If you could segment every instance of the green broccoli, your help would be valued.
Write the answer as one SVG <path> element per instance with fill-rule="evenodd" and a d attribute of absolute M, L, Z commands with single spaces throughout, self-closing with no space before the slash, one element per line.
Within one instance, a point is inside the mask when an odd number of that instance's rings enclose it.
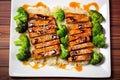
<path fill-rule="evenodd" d="M 66 46 L 68 45 L 68 36 L 67 35 L 64 37 L 60 38 L 61 43 Z"/>
<path fill-rule="evenodd" d="M 25 61 L 26 60 L 31 56 L 30 49 L 30 43 L 28 38 L 25 34 L 21 34 L 19 37 L 19 40 L 15 41 L 14 40 L 14 44 L 17 46 L 21 46 L 21 48 L 17 51 L 20 53 L 16 54 L 17 59 L 21 61 Z"/>
<path fill-rule="evenodd" d="M 53 16 L 60 22 L 62 22 L 65 18 L 65 14 L 63 10 L 61 9 L 60 9 L 56 12 L 52 13 Z"/>
<path fill-rule="evenodd" d="M 66 26 L 59 23 L 58 24 L 58 28 L 57 33 L 59 36 L 60 37 L 64 37 L 67 33 L 67 27 Z"/>
<path fill-rule="evenodd" d="M 93 37 L 99 34 L 103 34 L 103 28 L 101 24 L 99 23 L 95 23 L 94 25 L 93 23 L 92 34 Z"/>
<path fill-rule="evenodd" d="M 105 46 L 105 41 L 104 34 L 99 34 L 95 36 L 92 38 L 92 41 L 97 47 L 102 48 Z"/>
<path fill-rule="evenodd" d="M 103 21 L 104 21 L 104 16 L 103 18 L 102 14 L 95 10 L 90 10 L 89 12 L 92 22 L 95 23 L 97 22 L 100 23 Z"/>
<path fill-rule="evenodd" d="M 21 52 L 20 52 L 17 54 L 16 55 L 17 59 L 21 61 L 24 61 L 28 59 L 31 55 L 30 51 L 25 50 L 22 48 L 21 47 Z"/>
<path fill-rule="evenodd" d="M 17 11 L 19 13 L 14 17 L 14 21 L 15 20 L 17 25 L 16 30 L 17 32 L 22 33 L 26 31 L 28 26 L 28 22 L 27 24 L 28 20 L 28 13 L 23 9 L 25 8 L 19 7 Z"/>
<path fill-rule="evenodd" d="M 61 51 L 60 58 L 64 59 L 68 57 L 69 55 L 69 51 L 65 48 L 63 44 L 60 44 Z"/>
<path fill-rule="evenodd" d="M 99 63 L 103 60 L 103 54 L 99 53 L 98 54 L 95 50 L 92 55 L 92 58 L 90 62 L 92 65 L 95 65 Z"/>

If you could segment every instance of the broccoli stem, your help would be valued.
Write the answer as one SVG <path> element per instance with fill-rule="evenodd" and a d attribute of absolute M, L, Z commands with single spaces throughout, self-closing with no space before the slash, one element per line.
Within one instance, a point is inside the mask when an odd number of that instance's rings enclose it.
<path fill-rule="evenodd" d="M 17 46 L 22 46 L 22 41 L 20 40 L 16 40 L 18 41 L 14 41 L 14 44 Z"/>

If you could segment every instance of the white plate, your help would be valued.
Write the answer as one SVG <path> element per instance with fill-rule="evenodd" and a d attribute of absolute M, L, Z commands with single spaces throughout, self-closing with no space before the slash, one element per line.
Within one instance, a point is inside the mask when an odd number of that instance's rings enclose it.
<path fill-rule="evenodd" d="M 95 77 L 93 78 L 102 77 L 110 77 L 111 75 L 111 65 L 110 42 L 110 24 L 109 17 L 110 19 L 109 12 L 109 0 L 12 0 L 11 14 L 11 18 L 10 35 L 10 47 L 9 64 L 9 74 L 10 76 L 19 77 Z M 16 32 L 15 31 L 16 24 L 13 18 L 16 15 L 17 11 L 16 13 L 17 8 L 21 6 L 26 3 L 28 4 L 32 4 L 32 5 L 37 3 L 38 2 L 42 2 L 46 4 L 47 6 L 51 8 L 58 5 L 63 6 L 64 6 L 68 5 L 70 1 L 74 1 L 79 2 L 85 4 L 87 4 L 91 2 L 97 2 L 99 4 L 100 8 L 100 10 L 99 10 L 103 15 L 106 21 L 102 23 L 103 26 L 105 30 L 106 43 L 108 46 L 107 48 L 103 48 L 99 50 L 104 54 L 105 59 L 104 63 L 98 66 L 89 65 L 85 66 L 83 66 L 83 70 L 80 72 L 78 72 L 74 70 L 65 70 L 59 69 L 54 67 L 46 66 L 43 68 L 37 70 L 32 68 L 28 66 L 24 66 L 21 62 L 17 60 L 15 55 L 16 55 L 18 47 L 14 46 L 14 39 L 15 41 L 18 37 L 18 33 Z"/>

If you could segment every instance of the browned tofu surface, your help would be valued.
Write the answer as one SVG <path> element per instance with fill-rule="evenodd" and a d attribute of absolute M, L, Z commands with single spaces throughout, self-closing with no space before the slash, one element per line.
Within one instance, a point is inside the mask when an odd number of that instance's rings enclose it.
<path fill-rule="evenodd" d="M 75 23 L 82 22 L 86 22 L 90 20 L 88 16 L 84 14 L 71 13 L 65 13 L 66 24 L 67 23 Z"/>
<path fill-rule="evenodd" d="M 80 44 L 85 42 L 89 42 L 90 41 L 90 37 L 88 36 L 84 36 L 80 37 L 77 39 L 73 41 L 69 42 L 69 46 L 73 46 L 77 44 Z"/>
<path fill-rule="evenodd" d="M 78 34 L 83 33 L 83 31 L 81 30 L 70 30 L 69 33 L 69 35 Z"/>
<path fill-rule="evenodd" d="M 58 44 L 60 44 L 59 38 L 58 40 L 57 38 L 56 40 L 49 41 L 41 43 L 35 44 L 35 48 L 37 49 L 38 48 L 47 47 L 45 46 L 50 46 Z"/>
<path fill-rule="evenodd" d="M 72 46 L 71 45 L 68 49 L 70 50 L 68 51 L 81 49 L 92 47 L 90 48 L 94 47 L 94 44 L 92 42 L 89 42 L 85 43 L 79 44 Z"/>
<path fill-rule="evenodd" d="M 52 46 L 44 47 L 42 48 L 33 50 L 33 53 L 36 54 L 44 52 L 48 52 L 48 51 L 60 49 L 60 46 L 58 45 L 54 45 Z"/>
<path fill-rule="evenodd" d="M 52 20 L 41 20 L 31 19 L 30 21 L 29 19 L 28 26 L 29 27 L 33 27 L 46 25 L 56 25 L 56 23 L 54 19 Z"/>
<path fill-rule="evenodd" d="M 70 62 L 75 61 L 80 61 L 91 60 L 91 55 L 86 54 L 86 55 L 74 56 L 68 58 L 69 63 Z"/>
<path fill-rule="evenodd" d="M 29 18 L 32 19 L 30 18 L 34 19 L 45 20 L 51 20 L 55 18 L 53 16 L 49 16 L 40 14 L 29 14 Z"/>
<path fill-rule="evenodd" d="M 91 34 L 87 33 L 83 33 L 81 34 L 69 35 L 68 37 L 69 41 L 72 41 L 80 38 L 84 36 L 91 36 Z"/>
<path fill-rule="evenodd" d="M 88 28 L 92 28 L 92 24 L 89 20 L 88 22 L 86 22 L 75 24 L 71 24 L 68 26 L 69 30 L 79 29 Z"/>
<path fill-rule="evenodd" d="M 43 42 L 44 42 L 57 39 L 59 38 L 57 34 L 49 34 L 47 35 L 41 36 L 31 39 L 31 42 L 33 45 L 36 44 Z"/>
<path fill-rule="evenodd" d="M 70 51 L 70 56 L 75 56 L 83 54 L 90 54 L 94 51 L 93 50 L 92 48 L 87 48 L 86 49 L 76 50 L 74 51 Z"/>
<path fill-rule="evenodd" d="M 70 30 L 69 33 L 69 35 L 73 35 L 82 33 L 86 33 L 90 35 L 91 35 L 91 28 L 86 28 L 82 29 L 78 30 L 80 29 L 72 30 Z"/>
<path fill-rule="evenodd" d="M 32 38 L 45 35 L 48 34 L 52 34 L 56 33 L 56 30 L 55 29 L 51 29 L 49 30 L 41 30 L 37 32 L 33 32 L 29 33 L 30 38 Z"/>
<path fill-rule="evenodd" d="M 54 29 L 57 27 L 54 25 L 42 25 L 44 26 L 34 27 L 29 27 L 28 30 L 29 33 L 34 32 L 38 32 L 42 30 L 46 30 L 44 31 Z"/>
<path fill-rule="evenodd" d="M 45 52 L 38 53 L 34 54 L 33 55 L 35 59 L 39 59 L 48 57 L 55 56 L 59 54 L 60 54 L 60 49 L 56 49 L 54 50 L 53 48 L 53 50 Z"/>

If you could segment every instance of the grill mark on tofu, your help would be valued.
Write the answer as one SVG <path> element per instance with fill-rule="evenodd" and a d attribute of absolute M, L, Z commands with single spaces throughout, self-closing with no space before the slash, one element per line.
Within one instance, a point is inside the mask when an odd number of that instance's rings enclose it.
<path fill-rule="evenodd" d="M 36 59 L 47 58 L 45 57 L 55 56 L 59 54 L 60 54 L 60 49 L 56 49 L 55 51 L 53 48 L 53 50 L 46 52 L 39 53 L 37 54 L 33 54 L 34 58 Z"/>
<path fill-rule="evenodd" d="M 31 39 L 31 42 L 33 45 L 41 42 L 44 42 L 57 39 L 59 38 L 57 34 L 49 34 L 47 35 L 46 35 L 38 37 Z"/>
<path fill-rule="evenodd" d="M 94 51 L 93 50 L 92 48 L 87 48 L 86 49 L 76 50 L 74 51 L 70 51 L 70 56 L 75 56 L 83 54 L 90 54 Z"/>
<path fill-rule="evenodd" d="M 86 22 L 90 20 L 88 16 L 84 14 L 71 13 L 66 13 L 65 15 L 66 23 L 75 23 L 82 22 Z"/>
<path fill-rule="evenodd" d="M 29 19 L 28 26 L 29 27 L 33 27 L 46 25 L 56 25 L 56 23 L 54 19 L 50 20 L 39 20 L 31 19 L 30 21 Z"/>
<path fill-rule="evenodd" d="M 29 33 L 34 32 L 38 32 L 42 30 L 46 30 L 55 29 L 57 27 L 54 25 L 42 25 L 44 26 L 34 27 L 29 27 L 28 30 Z"/>
<path fill-rule="evenodd" d="M 49 30 L 41 30 L 37 32 L 33 32 L 29 33 L 30 38 L 41 36 L 43 35 L 56 33 L 56 30 L 55 29 L 51 29 Z"/>
<path fill-rule="evenodd" d="M 91 36 L 91 34 L 87 33 L 83 33 L 81 34 L 69 35 L 68 37 L 69 41 L 72 41 L 84 36 Z"/>
<path fill-rule="evenodd" d="M 92 42 L 88 42 L 86 43 L 80 44 L 72 46 L 71 46 L 67 49 L 69 49 L 69 51 L 81 49 L 92 47 L 94 47 L 94 44 Z"/>
<path fill-rule="evenodd" d="M 61 49 L 60 48 L 60 46 L 58 45 L 54 45 L 52 46 L 44 47 L 42 48 L 33 50 L 33 53 L 36 54 L 46 52 L 53 50 Z"/>
<path fill-rule="evenodd" d="M 55 18 L 51 16 L 48 16 L 40 14 L 30 14 L 29 18 L 32 19 L 30 18 L 34 19 L 45 20 L 51 20 Z"/>
<path fill-rule="evenodd" d="M 68 25 L 70 31 L 71 30 L 79 29 L 88 28 L 92 28 L 92 24 L 89 20 L 88 22 L 80 23 L 76 24 L 72 24 Z"/>
<path fill-rule="evenodd" d="M 42 43 L 36 44 L 35 43 L 35 47 L 36 49 L 48 46 L 57 45 L 55 44 L 60 44 L 60 43 L 59 39 L 55 40 L 54 40 Z"/>
<path fill-rule="evenodd" d="M 71 30 L 70 32 L 69 30 L 69 35 L 77 34 L 82 33 L 84 32 L 81 30 Z"/>
<path fill-rule="evenodd" d="M 68 58 L 68 62 L 76 61 L 80 61 L 91 60 L 91 55 L 86 54 L 86 55 L 74 56 Z"/>
<path fill-rule="evenodd" d="M 69 42 L 69 46 L 74 46 L 74 45 L 86 42 L 89 42 L 90 41 L 90 37 L 88 36 L 83 36 L 73 41 Z"/>
<path fill-rule="evenodd" d="M 73 35 L 83 33 L 91 34 L 91 28 L 87 28 L 83 29 L 79 30 L 80 29 L 75 30 L 71 30 L 69 31 L 69 35 Z"/>

